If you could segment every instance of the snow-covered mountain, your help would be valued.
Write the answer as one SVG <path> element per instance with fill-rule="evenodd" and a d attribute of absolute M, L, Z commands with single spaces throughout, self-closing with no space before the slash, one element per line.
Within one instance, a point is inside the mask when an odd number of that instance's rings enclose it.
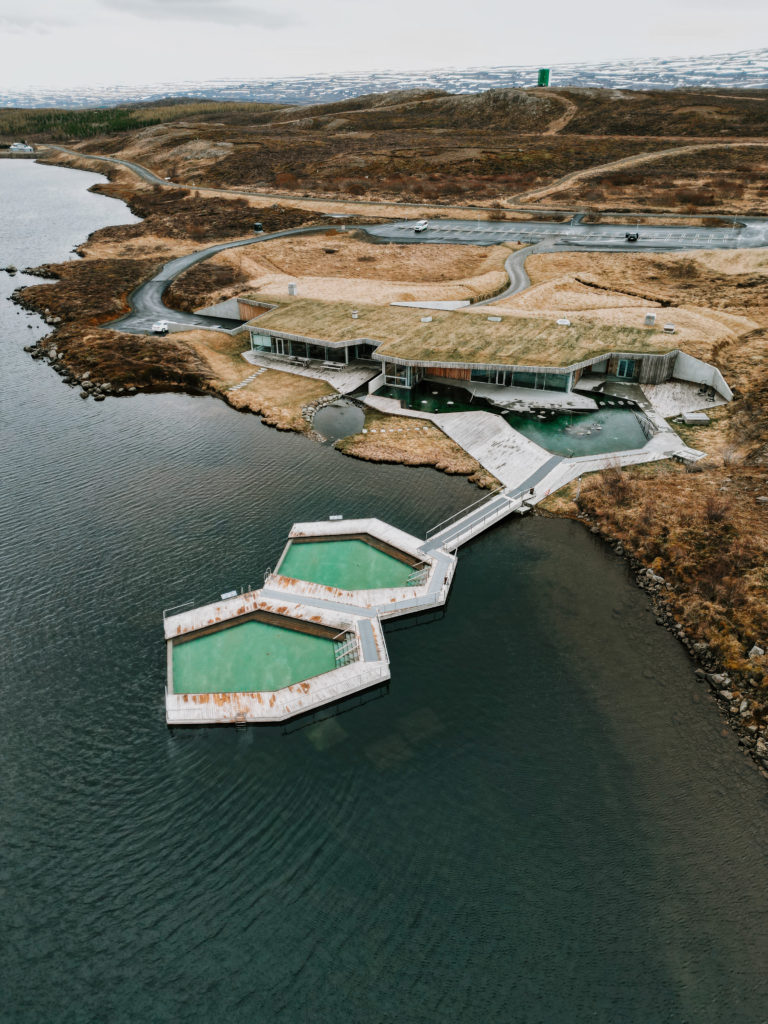
<path fill-rule="evenodd" d="M 225 79 L 151 84 L 146 86 L 90 86 L 75 90 L 53 91 L 0 92 L 0 104 L 7 106 L 38 107 L 85 107 L 154 100 L 171 97 L 190 97 L 220 100 L 269 102 L 302 105 L 331 102 L 361 95 L 405 89 L 434 89 L 457 93 L 473 93 L 495 88 L 532 86 L 537 82 L 537 67 L 493 67 L 489 68 L 441 68 L 430 71 L 354 73 L 263 79 Z M 611 61 L 592 64 L 564 64 L 552 66 L 551 85 L 563 87 L 604 87 L 630 89 L 715 88 L 768 88 L 768 48 L 699 57 Z"/>

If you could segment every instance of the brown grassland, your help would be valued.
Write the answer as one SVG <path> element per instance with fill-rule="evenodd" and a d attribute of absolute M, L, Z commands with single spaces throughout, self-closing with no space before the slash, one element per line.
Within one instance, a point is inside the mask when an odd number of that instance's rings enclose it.
<path fill-rule="evenodd" d="M 336 448 L 346 454 L 363 460 L 434 468 L 452 475 L 466 475 L 471 482 L 483 488 L 495 489 L 500 483 L 463 449 L 434 425 L 417 419 L 387 415 L 368 407 L 365 417 L 366 434 L 360 433 L 336 442 Z"/>
<path fill-rule="evenodd" d="M 142 223 L 96 232 L 81 248 L 84 259 L 41 269 L 56 279 L 23 290 L 19 301 L 63 320 L 44 345 L 56 346 L 58 363 L 66 372 L 129 387 L 213 393 L 283 429 L 310 431 L 301 409 L 331 391 L 323 382 L 269 370 L 236 393 L 227 390 L 251 372 L 235 340 L 197 330 L 155 339 L 107 331 L 102 325 L 125 311 L 129 292 L 168 259 L 211 242 L 249 235 L 253 219 L 269 230 L 319 222 L 331 211 L 373 216 L 513 216 L 510 210 L 525 203 L 526 215 L 545 216 L 546 205 L 587 211 L 594 220 L 619 210 L 719 217 L 742 213 L 768 214 L 768 91 L 692 90 L 632 93 L 614 90 L 494 90 L 479 96 L 451 96 L 437 92 L 389 94 L 306 108 L 243 104 L 164 104 L 93 112 L 0 111 L 0 144 L 24 135 L 34 142 L 61 141 L 85 153 L 111 153 L 135 160 L 185 187 L 150 187 L 115 167 L 104 190 L 127 201 Z M 680 428 L 688 444 L 708 452 L 694 473 L 668 461 L 595 475 L 559 494 L 548 503 L 557 513 L 580 517 L 670 584 L 665 600 L 688 636 L 704 644 L 731 677 L 731 691 L 748 699 L 747 713 L 731 713 L 748 747 L 768 730 L 768 664 L 747 654 L 755 642 L 768 649 L 768 506 L 756 500 L 768 493 L 768 249 L 677 254 L 562 253 L 532 256 L 528 263 L 532 289 L 496 305 L 519 335 L 525 323 L 542 360 L 553 358 L 552 316 L 565 312 L 573 322 L 572 337 L 612 348 L 635 348 L 655 335 L 640 326 L 646 308 L 675 323 L 678 333 L 657 343 L 661 351 L 678 345 L 719 367 L 735 392 L 734 402 L 715 411 L 707 428 Z M 351 305 L 367 304 L 382 328 L 406 321 L 383 305 L 396 297 L 470 297 L 499 289 L 502 250 L 375 246 L 338 232 L 231 253 L 196 267 L 175 284 L 171 300 L 191 309 L 248 288 L 284 296 L 287 279 L 298 280 L 302 301 L 334 299 L 335 312 L 324 326 L 347 335 Z M 366 412 L 367 433 L 344 439 L 337 447 L 353 457 L 435 467 L 492 487 L 494 480 L 438 429 L 416 430 L 411 419 Z M 480 311 L 435 319 L 469 327 L 449 340 L 458 355 L 492 358 Z M 94 169 L 89 161 L 57 155 L 51 160 Z M 447 342 L 434 336 L 433 351 L 445 358 Z M 388 202 L 413 204 L 400 211 Z"/>
<path fill-rule="evenodd" d="M 384 303 L 432 298 L 469 299 L 496 292 L 507 283 L 503 262 L 517 246 L 513 244 L 488 247 L 449 245 L 380 245 L 335 228 L 329 228 L 327 233 L 277 239 L 253 247 L 223 251 L 205 263 L 192 268 L 174 281 L 168 300 L 179 309 L 199 309 L 204 303 L 231 296 L 235 284 L 238 290 L 286 296 L 288 282 L 297 282 L 299 296 L 313 299 Z"/>

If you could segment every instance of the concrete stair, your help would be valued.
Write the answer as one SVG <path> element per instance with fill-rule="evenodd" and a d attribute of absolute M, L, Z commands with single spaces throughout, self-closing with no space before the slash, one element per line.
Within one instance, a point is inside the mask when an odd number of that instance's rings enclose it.
<path fill-rule="evenodd" d="M 261 374 L 265 372 L 266 368 L 263 367 L 251 374 L 242 381 L 235 385 L 227 389 L 227 393 L 237 391 L 244 388 Z"/>

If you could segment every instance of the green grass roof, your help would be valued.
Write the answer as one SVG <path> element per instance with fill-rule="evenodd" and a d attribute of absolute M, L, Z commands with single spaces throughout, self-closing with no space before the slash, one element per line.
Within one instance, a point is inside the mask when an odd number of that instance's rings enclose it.
<path fill-rule="evenodd" d="M 442 363 L 464 363 L 549 366 L 564 366 L 610 352 L 659 353 L 670 351 L 674 346 L 659 328 L 613 326 L 587 320 L 573 320 L 570 327 L 558 326 L 553 318 L 512 315 L 486 306 L 449 311 L 361 303 L 331 302 L 297 297 L 288 299 L 259 295 L 261 301 L 279 303 L 278 307 L 255 319 L 251 325 L 273 331 L 337 343 L 366 339 L 381 343 L 377 353 L 393 358 Z M 501 322 L 490 322 L 488 316 L 501 316 Z M 424 316 L 432 316 L 431 322 L 421 323 Z M 358 311 L 358 319 L 351 318 L 354 308 Z"/>

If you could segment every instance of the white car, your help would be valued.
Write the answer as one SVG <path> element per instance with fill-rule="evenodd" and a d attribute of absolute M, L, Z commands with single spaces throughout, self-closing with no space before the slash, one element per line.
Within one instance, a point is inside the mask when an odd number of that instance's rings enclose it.
<path fill-rule="evenodd" d="M 168 321 L 163 320 L 155 322 L 152 326 L 152 332 L 157 335 L 164 335 L 168 333 L 169 327 Z"/>
<path fill-rule="evenodd" d="M 414 228 L 414 232 L 419 233 L 424 232 L 428 227 L 430 223 L 426 220 L 420 220 L 415 223 Z"/>

